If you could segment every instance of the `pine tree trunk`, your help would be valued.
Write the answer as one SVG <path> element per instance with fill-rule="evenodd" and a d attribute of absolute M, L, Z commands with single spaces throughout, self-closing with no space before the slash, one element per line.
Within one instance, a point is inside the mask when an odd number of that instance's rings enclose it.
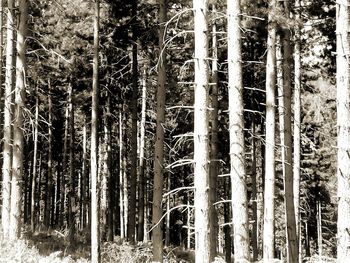
<path fill-rule="evenodd" d="M 194 18 L 195 46 L 195 90 L 194 95 L 195 99 L 194 110 L 194 180 L 195 194 L 194 198 L 195 216 L 195 261 L 205 263 L 210 262 L 212 258 L 210 254 L 211 250 L 210 225 L 210 197 L 208 189 L 210 184 L 209 155 L 209 136 L 208 99 L 209 79 L 208 56 L 209 58 L 208 47 L 208 0 L 193 0 Z"/>
<path fill-rule="evenodd" d="M 120 197 L 119 195 L 120 216 L 120 236 L 123 240 L 126 236 L 126 216 L 127 214 L 124 208 L 125 208 L 124 201 L 125 200 L 124 191 L 125 179 L 124 181 L 125 175 L 124 177 L 125 172 L 124 157 L 124 138 L 123 140 L 124 132 L 124 128 L 123 130 L 124 125 L 123 118 L 124 118 L 123 109 L 121 109 L 119 113 L 119 161 L 120 165 L 119 174 L 119 183 L 120 187 L 119 191 Z"/>
<path fill-rule="evenodd" d="M 74 116 L 73 93 L 73 88 L 71 84 L 69 86 L 69 116 L 70 114 L 69 123 L 70 136 L 69 143 L 69 182 L 67 191 L 68 207 L 68 227 L 69 231 L 68 234 L 69 240 L 71 244 L 74 242 L 75 226 L 76 205 L 75 184 L 75 180 L 74 147 L 75 132 L 74 127 Z"/>
<path fill-rule="evenodd" d="M 256 133 L 255 116 L 253 116 L 252 123 L 252 133 L 251 144 L 252 166 L 251 178 L 252 182 L 252 192 L 251 196 L 252 206 L 252 223 L 253 221 L 251 238 L 252 240 L 253 262 L 257 261 L 258 255 L 258 233 L 257 206 L 257 181 L 256 160 L 256 143 L 255 139 Z"/>
<path fill-rule="evenodd" d="M 299 247 L 298 252 L 299 262 L 302 262 L 301 245 L 302 247 L 300 234 L 301 233 L 300 218 L 300 165 L 301 147 L 300 143 L 301 139 L 301 131 L 300 133 L 301 125 L 301 47 L 300 40 L 301 36 L 300 30 L 300 26 L 297 25 L 295 29 L 294 59 L 294 94 L 293 98 L 294 102 L 294 113 L 293 146 L 293 183 L 294 197 L 295 217 L 296 221 L 297 241 Z M 295 10 L 296 8 L 295 20 L 300 23 L 300 0 L 295 0 Z"/>
<path fill-rule="evenodd" d="M 350 202 L 349 198 L 350 194 L 350 157 L 349 153 L 350 149 L 350 144 L 349 140 L 350 134 L 349 126 L 350 122 L 350 112 L 349 108 L 350 102 L 350 80 L 349 53 L 350 49 L 349 36 L 350 17 L 348 1 L 343 0 L 338 2 L 336 6 L 336 26 L 337 48 L 336 52 L 337 56 L 336 68 L 337 94 L 337 126 L 338 130 L 337 149 L 337 177 L 338 191 L 337 189 L 338 205 L 337 234 L 337 263 L 343 263 L 348 262 L 350 257 L 350 237 L 349 233 L 350 225 Z"/>
<path fill-rule="evenodd" d="M 9 236 L 10 226 L 11 179 L 12 175 L 12 105 L 12 95 L 13 87 L 15 58 L 14 51 L 14 0 L 7 0 L 7 13 L 6 58 L 6 65 L 4 101 L 4 110 L 3 147 L 2 188 L 2 224 L 3 234 L 5 238 Z"/>
<path fill-rule="evenodd" d="M 44 224 L 48 229 L 50 226 L 51 200 L 52 196 L 51 197 L 52 187 L 52 174 L 53 176 L 52 169 L 52 107 L 51 88 L 50 81 L 49 79 L 48 102 L 49 106 L 48 115 L 48 163 L 46 182 L 46 197 L 44 201 L 45 203 Z"/>
<path fill-rule="evenodd" d="M 65 129 L 64 136 L 63 141 L 64 139 L 62 162 L 61 186 L 60 197 L 60 207 L 59 226 L 63 227 L 65 222 L 66 208 L 66 187 L 67 169 L 68 143 L 69 120 L 69 105 L 68 102 L 66 106 L 65 119 Z"/>
<path fill-rule="evenodd" d="M 292 154 L 293 146 L 292 140 L 291 119 L 291 71 L 292 59 L 290 39 L 290 29 L 285 29 L 282 33 L 283 59 L 283 107 L 284 112 L 283 116 L 284 118 L 283 125 L 284 141 L 282 144 L 283 149 L 282 154 L 282 161 L 284 159 L 283 165 L 284 169 L 284 191 L 285 205 L 286 225 L 287 255 L 287 262 L 293 263 L 297 263 L 299 259 L 298 254 L 298 247 L 296 227 L 295 214 L 294 201 L 293 178 Z M 284 1 L 284 13 L 287 18 L 290 13 L 289 8 L 289 0 Z"/>
<path fill-rule="evenodd" d="M 248 205 L 246 184 L 244 143 L 243 92 L 242 67 L 241 39 L 240 18 L 241 13 L 240 6 L 240 1 L 227 1 L 228 25 L 228 61 L 229 81 L 228 85 L 229 91 L 229 113 L 230 151 L 231 167 L 230 172 L 231 176 L 232 198 L 232 216 L 233 214 L 235 260 L 241 262 L 250 260 L 249 224 L 248 215 Z"/>
<path fill-rule="evenodd" d="M 323 254 L 322 243 L 323 243 L 322 236 L 322 216 L 321 201 L 317 201 L 316 203 L 317 217 L 317 234 L 318 256 L 321 258 Z"/>
<path fill-rule="evenodd" d="M 153 251 L 153 262 L 163 262 L 163 231 L 162 224 L 159 223 L 163 213 L 162 206 L 162 197 L 164 177 L 164 134 L 163 124 L 165 120 L 165 108 L 166 94 L 165 90 L 166 78 L 166 58 L 164 50 L 163 52 L 164 45 L 165 23 L 167 19 L 167 0 L 158 0 L 159 8 L 158 18 L 159 16 L 158 34 L 159 52 L 160 59 L 158 65 L 158 80 L 156 100 L 157 100 L 156 133 L 156 137 L 154 153 L 154 177 L 152 217 L 152 225 L 158 224 L 152 231 Z"/>
<path fill-rule="evenodd" d="M 211 254 L 212 258 L 210 259 L 212 262 L 217 254 L 217 244 L 219 228 L 218 223 L 218 217 L 216 208 L 214 204 L 217 200 L 217 196 L 218 164 L 218 151 L 217 147 L 218 141 L 218 54 L 217 33 L 216 20 L 214 20 L 212 28 L 212 57 L 213 55 L 211 78 L 212 78 L 211 89 L 211 106 L 212 110 L 211 115 L 211 129 L 210 152 L 210 216 L 210 228 L 212 232 L 211 237 Z M 215 17 L 216 14 L 216 7 L 214 3 L 211 8 Z"/>
<path fill-rule="evenodd" d="M 99 212 L 99 208 L 100 202 L 99 201 L 100 195 L 98 169 L 98 134 L 99 112 L 98 113 L 99 105 L 99 73 L 98 75 L 99 67 L 99 25 L 100 7 L 99 0 L 96 0 L 95 5 L 94 30 L 94 45 L 93 68 L 93 77 L 92 100 L 91 134 L 91 263 L 99 263 L 101 259 L 100 252 L 100 247 Z"/>
<path fill-rule="evenodd" d="M 132 15 L 133 19 L 132 24 L 132 43 L 133 41 L 132 50 L 132 88 L 131 113 L 131 145 L 130 184 L 130 188 L 129 205 L 127 238 L 129 242 L 133 244 L 135 242 L 136 210 L 136 199 L 137 167 L 137 125 L 138 87 L 138 68 L 137 53 L 138 49 L 137 44 L 137 29 L 136 25 L 137 21 L 136 19 L 137 13 L 138 0 L 132 0 Z"/>
<path fill-rule="evenodd" d="M 266 73 L 266 120 L 265 137 L 266 141 L 265 148 L 265 169 L 264 192 L 264 206 L 263 239 L 263 254 L 264 262 L 267 263 L 271 261 L 274 257 L 275 250 L 274 246 L 275 230 L 274 231 L 275 223 L 275 144 L 275 98 L 276 76 L 276 25 L 273 17 L 273 13 L 276 7 L 276 0 L 270 0 L 269 3 L 268 28 L 267 44 L 268 48 L 267 50 Z"/>
<path fill-rule="evenodd" d="M 26 83 L 25 77 L 27 72 L 26 61 L 26 46 L 28 11 L 28 5 L 27 0 L 23 0 L 19 2 L 19 10 L 20 14 L 19 23 L 19 27 L 17 35 L 17 44 L 16 48 L 17 52 L 16 67 L 16 76 L 15 99 L 13 129 L 13 157 L 12 170 L 11 193 L 10 232 L 10 239 L 15 240 L 19 238 L 21 233 L 22 207 L 23 167 L 24 159 L 23 152 L 24 146 L 23 123 L 23 114 L 25 105 Z"/>
<path fill-rule="evenodd" d="M 84 116 L 83 137 L 83 141 L 82 166 L 80 192 L 81 204 L 80 202 L 81 229 L 85 229 L 87 224 L 87 213 L 88 199 L 87 192 L 89 188 L 89 175 L 87 169 L 87 131 L 86 120 L 86 116 Z"/>
<path fill-rule="evenodd" d="M 35 230 L 35 225 L 36 205 L 35 201 L 36 189 L 37 183 L 36 185 L 37 177 L 37 172 L 36 174 L 37 168 L 37 155 L 38 135 L 38 128 L 39 108 L 39 103 L 38 86 L 36 86 L 35 98 L 36 102 L 35 107 L 35 112 L 34 129 L 33 134 L 34 132 L 34 138 L 33 161 L 32 170 L 31 199 L 31 231 L 34 232 Z"/>

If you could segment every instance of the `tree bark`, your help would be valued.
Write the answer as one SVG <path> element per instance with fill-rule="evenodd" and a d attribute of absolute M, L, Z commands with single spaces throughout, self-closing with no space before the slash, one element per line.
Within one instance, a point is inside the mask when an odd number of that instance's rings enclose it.
<path fill-rule="evenodd" d="M 133 41 L 132 50 L 132 87 L 131 114 L 132 123 L 131 126 L 131 156 L 130 160 L 131 164 L 130 169 L 130 189 L 129 202 L 128 221 L 127 238 L 129 242 L 133 244 L 135 242 L 136 220 L 136 198 L 137 166 L 137 119 L 138 85 L 138 71 L 137 50 L 138 52 L 137 43 L 137 30 L 136 23 L 138 0 L 132 0 L 132 43 Z"/>
<path fill-rule="evenodd" d="M 300 172 L 301 166 L 300 162 L 301 150 L 301 131 L 300 133 L 301 125 L 301 46 L 300 42 L 301 36 L 300 27 L 301 26 L 297 25 L 295 29 L 294 59 L 294 94 L 293 98 L 294 102 L 294 107 L 293 146 L 293 182 L 294 198 L 295 216 L 297 237 L 299 262 L 302 262 L 301 246 L 302 248 L 300 233 L 301 233 L 300 218 Z M 300 9 L 301 7 L 300 0 L 295 0 L 295 19 L 298 24 L 300 22 Z"/>
<path fill-rule="evenodd" d="M 33 161 L 32 170 L 31 199 L 31 231 L 34 232 L 35 230 L 35 225 L 36 205 L 35 200 L 36 190 L 37 172 L 36 174 L 37 168 L 37 155 L 38 135 L 38 127 L 39 107 L 39 106 L 38 85 L 37 87 L 36 85 L 35 96 L 35 101 L 36 99 L 35 108 L 35 113 L 34 128 L 33 135 L 34 133 L 34 138 Z"/>
<path fill-rule="evenodd" d="M 141 111 L 140 134 L 139 158 L 139 182 L 138 187 L 139 185 L 138 191 L 139 195 L 138 202 L 138 235 L 137 237 L 138 241 L 143 241 L 144 235 L 144 227 L 145 219 L 144 215 L 145 209 L 145 137 L 146 115 L 146 108 L 147 86 L 147 79 L 146 64 L 144 67 L 142 81 L 142 106 Z"/>
<path fill-rule="evenodd" d="M 28 5 L 27 0 L 23 0 L 19 2 L 19 10 L 20 14 L 19 21 L 19 27 L 17 35 L 17 43 L 16 47 L 17 51 L 16 68 L 15 107 L 13 125 L 13 155 L 12 170 L 11 193 L 10 231 L 9 234 L 10 239 L 15 240 L 19 238 L 21 233 L 22 202 L 23 172 L 23 166 L 24 160 L 23 151 L 24 147 L 23 124 L 23 114 L 25 106 L 25 97 L 26 81 L 25 79 L 27 66 L 26 65 L 26 42 L 27 34 L 28 12 Z"/>
<path fill-rule="evenodd" d="M 229 93 L 229 122 L 230 144 L 230 151 L 231 167 L 230 171 L 232 192 L 232 214 L 233 216 L 235 261 L 240 262 L 248 262 L 250 259 L 249 224 L 248 215 L 248 207 L 246 183 L 245 164 L 245 156 L 244 149 L 245 145 L 244 136 L 243 88 L 242 71 L 241 60 L 242 62 L 241 44 L 240 1 L 227 1 L 228 27 L 228 67 L 229 81 L 228 85 Z"/>
<path fill-rule="evenodd" d="M 283 29 L 282 35 L 283 57 L 283 119 L 283 126 L 282 132 L 284 133 L 282 146 L 283 148 L 282 155 L 284 174 L 284 189 L 285 207 L 286 225 L 287 255 L 287 262 L 293 263 L 297 263 L 299 259 L 298 254 L 298 247 L 295 216 L 293 181 L 293 166 L 292 153 L 293 145 L 292 141 L 291 118 L 291 72 L 292 58 L 290 40 L 290 29 Z M 290 12 L 289 5 L 289 0 L 284 1 L 284 13 L 286 17 L 289 17 Z"/>
<path fill-rule="evenodd" d="M 194 95 L 195 99 L 194 108 L 194 182 L 195 194 L 194 198 L 195 216 L 195 261 L 204 263 L 209 262 L 212 258 L 211 254 L 210 221 L 210 197 L 208 189 L 210 184 L 209 153 L 209 136 L 208 99 L 209 79 L 208 56 L 209 58 L 208 45 L 208 0 L 193 0 L 194 18 L 195 46 L 195 86 Z"/>
<path fill-rule="evenodd" d="M 167 0 L 158 0 L 159 8 L 159 12 L 158 17 L 159 21 L 158 28 L 158 35 L 159 55 L 160 59 L 158 65 L 158 74 L 157 93 L 156 97 L 157 103 L 156 130 L 156 137 L 154 153 L 154 181 L 152 215 L 152 224 L 154 225 L 159 224 L 152 230 L 153 252 L 153 262 L 163 262 L 163 228 L 161 223 L 159 223 L 162 216 L 162 197 L 164 177 L 164 134 L 163 124 L 165 120 L 165 108 L 166 94 L 165 90 L 166 78 L 166 60 L 165 51 L 163 50 L 164 46 L 165 23 L 167 20 Z"/>
<path fill-rule="evenodd" d="M 350 136 L 350 132 L 349 128 L 350 122 L 350 112 L 349 108 L 350 102 L 350 68 L 348 62 L 350 58 L 349 54 L 350 50 L 349 35 L 350 17 L 348 1 L 343 0 L 336 3 L 336 38 L 337 46 L 336 55 L 337 53 L 336 62 L 337 102 L 337 127 L 338 131 L 337 146 L 337 178 L 338 190 L 337 188 L 338 206 L 337 233 L 337 263 L 343 263 L 348 262 L 350 255 L 350 237 L 349 233 L 350 225 L 350 157 L 349 153 L 350 149 L 350 144 L 349 140 Z"/>
<path fill-rule="evenodd" d="M 275 235 L 274 224 L 275 226 L 275 163 L 275 99 L 276 77 L 276 24 L 273 17 L 273 13 L 276 7 L 276 0 L 270 0 L 269 3 L 268 28 L 267 44 L 268 48 L 267 50 L 266 73 L 266 121 L 265 136 L 266 140 L 265 149 L 265 169 L 264 192 L 264 205 L 263 250 L 263 258 L 265 263 L 271 262 L 274 257 L 275 249 L 274 239 Z"/>
<path fill-rule="evenodd" d="M 9 235 L 10 227 L 11 188 L 12 166 L 12 125 L 12 93 L 13 87 L 15 58 L 14 53 L 14 0 L 7 0 L 7 23 L 6 46 L 6 64 L 4 102 L 4 108 L 3 147 L 2 188 L 2 222 L 3 234 L 6 239 Z"/>
<path fill-rule="evenodd" d="M 99 0 L 96 0 L 95 5 L 94 28 L 94 40 L 93 73 L 92 102 L 91 134 L 91 263 L 97 263 L 101 262 L 100 249 L 99 210 L 100 203 L 99 201 L 100 195 L 98 169 L 98 135 L 99 113 L 98 111 L 99 107 L 99 25 L 100 7 Z"/>

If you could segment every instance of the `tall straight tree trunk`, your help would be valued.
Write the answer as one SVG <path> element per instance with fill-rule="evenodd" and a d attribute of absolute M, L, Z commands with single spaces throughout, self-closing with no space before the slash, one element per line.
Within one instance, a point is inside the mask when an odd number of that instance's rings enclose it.
<path fill-rule="evenodd" d="M 124 157 L 125 159 L 124 152 L 125 154 L 124 145 L 124 122 L 123 105 L 121 110 L 120 108 L 119 117 L 119 160 L 120 164 L 119 175 L 119 180 L 120 190 L 119 188 L 120 195 L 119 199 L 120 213 L 120 235 L 123 240 L 126 236 L 126 231 L 127 213 L 125 210 L 126 205 L 124 204 L 127 197 L 125 197 L 124 190 L 126 182 L 125 181 L 125 172 Z"/>
<path fill-rule="evenodd" d="M 257 179 L 256 158 L 257 160 L 256 153 L 256 139 L 255 141 L 256 131 L 255 116 L 253 116 L 252 123 L 252 136 L 251 141 L 252 169 L 251 175 L 252 185 L 252 193 L 251 195 L 253 220 L 252 231 L 251 237 L 252 237 L 253 262 L 257 261 L 258 255 L 258 228 L 257 207 Z"/>
<path fill-rule="evenodd" d="M 231 263 L 232 246 L 231 245 L 232 241 L 231 234 L 231 227 L 229 224 L 231 220 L 230 215 L 230 204 L 226 202 L 224 204 L 224 224 L 225 222 L 224 229 L 225 251 L 225 259 L 227 263 Z M 229 187 L 230 189 L 230 183 L 228 179 L 224 179 L 224 186 L 225 198 L 229 198 L 230 194 Z"/>
<path fill-rule="evenodd" d="M 73 89 L 72 84 L 69 84 L 69 116 L 70 114 L 69 123 L 69 129 L 70 133 L 69 146 L 69 182 L 67 191 L 68 207 L 68 230 L 69 228 L 68 234 L 70 243 L 73 243 L 74 239 L 75 229 L 75 223 L 76 207 L 75 180 L 74 147 L 75 132 L 74 127 L 74 116 L 73 93 Z"/>
<path fill-rule="evenodd" d="M 143 70 L 142 83 L 142 104 L 141 113 L 140 132 L 139 161 L 139 186 L 138 190 L 139 196 L 138 201 L 138 233 L 137 237 L 138 241 L 143 241 L 144 235 L 144 224 L 145 220 L 144 216 L 145 206 L 145 136 L 146 114 L 146 109 L 147 87 L 147 79 L 146 64 Z"/>
<path fill-rule="evenodd" d="M 88 199 L 87 192 L 89 188 L 89 176 L 87 168 L 87 133 L 86 116 L 84 116 L 83 137 L 83 143 L 82 164 L 82 170 L 81 174 L 82 174 L 80 189 L 81 199 L 80 210 L 81 229 L 85 229 L 87 222 L 87 210 L 88 202 L 87 204 Z"/>
<path fill-rule="evenodd" d="M 275 218 L 275 142 L 275 99 L 276 77 L 276 25 L 273 17 L 273 13 L 276 7 L 276 0 L 270 0 L 269 3 L 268 28 L 267 45 L 266 78 L 266 120 L 265 137 L 266 141 L 265 148 L 265 161 L 264 202 L 263 252 L 264 263 L 272 262 L 271 261 L 274 257 L 274 240 L 275 236 L 274 232 Z"/>
<path fill-rule="evenodd" d="M 135 242 L 136 210 L 136 198 L 137 166 L 137 119 L 138 85 L 138 78 L 137 43 L 137 29 L 136 25 L 137 21 L 137 12 L 138 0 L 132 0 L 132 43 L 133 41 L 132 50 L 132 85 L 133 93 L 132 91 L 131 110 L 131 150 L 130 183 L 130 191 L 128 220 L 128 224 L 127 237 L 129 242 L 133 243 Z"/>
<path fill-rule="evenodd" d="M 299 247 L 298 252 L 299 262 L 302 262 L 301 243 L 301 239 L 300 235 L 301 231 L 300 220 L 300 174 L 301 163 L 300 159 L 301 153 L 301 131 L 300 133 L 301 125 L 301 46 L 300 41 L 301 35 L 300 30 L 300 26 L 297 25 L 295 29 L 294 59 L 294 94 L 293 98 L 294 102 L 294 111 L 293 148 L 294 146 L 293 155 L 293 184 L 294 196 L 295 218 L 296 222 L 297 242 Z M 300 23 L 300 9 L 301 7 L 300 0 L 295 0 L 295 20 Z"/>
<path fill-rule="evenodd" d="M 283 137 L 284 141 L 282 144 L 283 149 L 282 154 L 282 159 L 284 159 L 283 165 L 284 169 L 284 191 L 285 205 L 286 227 L 287 253 L 287 262 L 293 263 L 297 263 L 299 259 L 298 254 L 298 247 L 295 216 L 293 182 L 292 149 L 293 145 L 292 141 L 291 118 L 291 71 L 292 59 L 290 39 L 290 29 L 284 29 L 282 33 L 283 59 L 283 102 L 284 119 L 283 124 L 284 126 L 282 132 L 284 133 Z M 284 13 L 286 17 L 289 17 L 290 12 L 289 5 L 289 0 L 285 0 L 284 5 Z"/>
<path fill-rule="evenodd" d="M 33 233 L 35 229 L 35 225 L 36 205 L 35 200 L 36 190 L 37 172 L 36 174 L 37 168 L 37 155 L 38 135 L 38 128 L 39 108 L 39 103 L 38 86 L 36 86 L 35 95 L 36 104 L 35 105 L 35 112 L 34 129 L 33 134 L 34 132 L 34 137 L 33 141 L 34 145 L 33 154 L 32 177 L 32 181 L 31 188 L 32 186 L 31 195 L 31 230 Z"/>
<path fill-rule="evenodd" d="M 338 187 L 337 191 L 338 203 L 337 236 L 337 263 L 343 263 L 348 262 L 350 257 L 350 237 L 349 233 L 350 225 L 350 157 L 349 153 L 350 149 L 350 132 L 349 128 L 350 122 L 350 111 L 349 107 L 350 103 L 350 76 L 349 57 L 350 47 L 349 38 L 350 14 L 348 1 L 342 0 L 337 2 L 336 7 L 336 34 L 337 48 L 336 52 L 337 56 L 336 61 L 337 101 L 337 127 L 338 131 L 337 148 L 337 180 Z"/>
<path fill-rule="evenodd" d="M 212 57 L 213 55 L 211 78 L 211 105 L 212 109 L 211 116 L 211 129 L 210 152 L 210 216 L 210 221 L 211 225 L 210 227 L 212 232 L 211 237 L 211 261 L 213 261 L 217 253 L 217 244 L 219 228 L 218 223 L 218 217 L 216 208 L 214 204 L 217 200 L 217 191 L 218 169 L 218 151 L 217 147 L 218 141 L 218 54 L 217 31 L 216 20 L 214 20 L 212 28 Z M 216 7 L 213 3 L 212 8 L 213 15 L 216 16 Z"/>
<path fill-rule="evenodd" d="M 10 227 L 10 215 L 11 185 L 12 163 L 12 95 L 14 75 L 14 43 L 14 0 L 8 0 L 7 3 L 7 31 L 6 40 L 7 38 L 6 47 L 6 62 L 5 85 L 5 90 L 4 95 L 5 99 L 4 104 L 4 110 L 3 147 L 2 188 L 2 223 L 3 233 L 5 238 L 9 236 Z"/>
<path fill-rule="evenodd" d="M 322 257 L 323 253 L 322 244 L 323 243 L 322 236 L 322 214 L 321 201 L 319 200 L 317 201 L 316 201 L 317 219 L 317 236 L 318 256 L 321 257 Z"/>
<path fill-rule="evenodd" d="M 230 172 L 231 176 L 232 198 L 233 231 L 235 255 L 235 261 L 240 262 L 250 261 L 249 223 L 248 216 L 248 207 L 246 183 L 244 145 L 245 147 L 244 136 L 243 93 L 242 66 L 241 40 L 240 17 L 241 13 L 240 6 L 240 1 L 227 1 L 228 27 L 228 67 L 229 81 L 228 85 L 229 93 L 229 121 L 230 143 L 230 151 L 231 167 Z"/>
<path fill-rule="evenodd" d="M 9 234 L 10 239 L 15 240 L 19 238 L 21 233 L 22 201 L 23 171 L 23 164 L 24 160 L 23 151 L 24 147 L 23 124 L 23 115 L 25 104 L 25 94 L 26 82 L 25 78 L 26 74 L 26 41 L 27 33 L 28 11 L 28 5 L 27 0 L 23 0 L 19 2 L 19 10 L 20 14 L 19 23 L 19 27 L 17 37 L 17 43 L 16 76 L 15 99 L 15 106 L 13 126 L 13 157 L 12 170 L 11 193 L 10 231 Z"/>
<path fill-rule="evenodd" d="M 52 169 L 52 105 L 51 88 L 50 81 L 49 79 L 48 86 L 48 105 L 49 103 L 48 118 L 48 162 L 46 182 L 47 182 L 46 188 L 47 194 L 46 192 L 45 207 L 44 220 L 44 224 L 48 229 L 50 226 L 50 221 L 51 205 L 51 201 L 52 195 L 51 197 L 53 176 Z"/>
<path fill-rule="evenodd" d="M 210 184 L 209 153 L 209 136 L 208 99 L 209 79 L 208 56 L 209 58 L 208 45 L 208 0 L 193 0 L 194 16 L 195 48 L 195 88 L 194 95 L 195 99 L 194 108 L 194 180 L 195 194 L 194 198 L 195 216 L 195 260 L 202 263 L 211 262 L 212 256 L 211 257 L 210 218 L 210 197 L 208 189 Z"/>
<path fill-rule="evenodd" d="M 100 195 L 98 169 L 98 135 L 99 113 L 98 111 L 99 107 L 99 49 L 99 27 L 100 7 L 99 0 L 96 0 L 95 5 L 94 30 L 94 40 L 93 73 L 92 102 L 91 134 L 91 263 L 99 263 L 101 259 L 100 252 L 100 241 L 99 218 L 99 201 Z"/>
<path fill-rule="evenodd" d="M 159 224 L 152 230 L 153 252 L 153 262 L 163 262 L 163 228 L 161 223 L 159 223 L 163 213 L 162 206 L 162 197 L 164 177 L 164 133 L 163 124 L 165 120 L 165 108 L 166 94 L 165 90 L 166 78 L 166 58 L 164 49 L 164 42 L 165 24 L 167 20 L 167 0 L 158 0 L 159 8 L 159 12 L 158 17 L 159 21 L 158 30 L 158 35 L 159 55 L 160 59 L 158 65 L 158 80 L 156 100 L 157 100 L 156 133 L 156 137 L 154 153 L 154 180 L 152 216 L 152 224 L 154 225 Z"/>
<path fill-rule="evenodd" d="M 65 129 L 64 136 L 63 141 L 64 139 L 62 162 L 61 186 L 60 197 L 60 206 L 59 227 L 63 227 L 65 222 L 66 208 L 65 204 L 66 200 L 66 180 L 67 176 L 68 150 L 68 142 L 69 122 L 69 106 L 68 102 L 66 106 L 65 119 Z"/>

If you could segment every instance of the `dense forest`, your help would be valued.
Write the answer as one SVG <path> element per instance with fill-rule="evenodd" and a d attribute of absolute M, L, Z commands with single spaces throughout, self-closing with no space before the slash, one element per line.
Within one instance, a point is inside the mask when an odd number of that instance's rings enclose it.
<path fill-rule="evenodd" d="M 194 262 L 198 263 L 247 262 L 334 262 L 343 263 L 350 262 L 350 33 L 350 2 L 346 0 L 180 0 L 176 1 L 166 0 L 0 0 L 0 79 L 1 197 L 0 262 Z"/>

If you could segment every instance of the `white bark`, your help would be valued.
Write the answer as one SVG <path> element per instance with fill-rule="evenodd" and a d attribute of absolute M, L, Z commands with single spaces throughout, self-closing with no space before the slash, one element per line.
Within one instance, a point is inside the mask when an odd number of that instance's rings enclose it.
<path fill-rule="evenodd" d="M 209 172 L 209 139 L 208 132 L 209 128 L 208 109 L 209 68 L 208 67 L 208 0 L 193 0 L 194 16 L 195 48 L 195 93 L 194 116 L 194 180 L 195 194 L 194 198 L 195 214 L 195 261 L 203 263 L 210 262 L 210 219 L 209 206 L 210 202 L 209 189 L 210 170 Z"/>
<path fill-rule="evenodd" d="M 229 122 L 230 144 L 230 149 L 231 169 L 230 167 L 231 181 L 232 207 L 234 244 L 235 252 L 235 262 L 249 262 L 250 258 L 249 226 L 248 215 L 248 207 L 246 181 L 245 167 L 244 138 L 243 93 L 242 64 L 241 34 L 240 11 L 240 1 L 233 1 L 227 0 L 228 30 L 228 69 L 229 79 L 228 83 L 229 95 Z"/>
<path fill-rule="evenodd" d="M 268 48 L 267 52 L 266 73 L 266 125 L 265 134 L 266 138 L 265 153 L 265 180 L 264 203 L 263 246 L 263 257 L 265 263 L 271 262 L 274 257 L 274 241 L 275 209 L 275 163 L 275 99 L 276 77 L 276 26 L 272 12 L 275 10 L 276 4 L 275 0 L 269 0 L 268 33 L 267 44 Z"/>
<path fill-rule="evenodd" d="M 11 202 L 10 225 L 10 229 L 9 236 L 11 240 L 15 240 L 19 238 L 21 233 L 21 223 L 22 201 L 23 167 L 23 139 L 23 113 L 25 105 L 25 92 L 26 82 L 25 78 L 26 74 L 26 43 L 27 31 L 28 9 L 28 5 L 27 0 L 23 0 L 19 2 L 19 8 L 20 16 L 19 29 L 17 35 L 17 45 L 16 74 L 15 103 L 15 107 L 13 127 L 13 134 L 14 138 L 13 145 L 12 179 L 11 186 Z"/>
<path fill-rule="evenodd" d="M 349 40 L 349 34 L 348 30 L 350 26 L 349 8 L 349 4 L 347 0 L 338 0 L 336 6 L 336 22 L 337 56 L 337 71 L 336 75 L 337 87 L 337 118 L 338 138 L 337 142 L 338 148 L 337 156 L 338 162 L 337 174 L 338 194 L 338 210 L 337 233 L 337 263 L 345 263 L 349 261 L 350 255 L 350 237 L 349 233 L 350 225 L 350 149 L 350 133 L 349 129 L 350 121 L 350 112 L 349 108 L 350 102 L 350 82 L 349 53 L 350 49 Z"/>
<path fill-rule="evenodd" d="M 93 79 L 92 102 L 91 136 L 91 263 L 99 263 L 101 259 L 100 258 L 100 241 L 99 218 L 99 204 L 100 206 L 99 198 L 100 194 L 99 188 L 98 163 L 98 128 L 99 118 L 98 114 L 99 102 L 99 76 L 98 72 L 99 68 L 98 58 L 99 54 L 99 11 L 100 7 L 99 0 L 96 0 L 95 12 L 94 27 L 94 46 L 93 69 Z"/>
<path fill-rule="evenodd" d="M 12 161 L 12 129 L 11 125 L 12 121 L 12 96 L 14 73 L 14 4 L 14 0 L 9 0 L 7 3 L 7 32 L 6 37 L 7 41 L 6 44 L 6 73 L 5 77 L 4 110 L 4 125 L 3 132 L 4 130 L 3 155 L 3 169 L 2 173 L 3 177 L 2 182 L 2 225 L 4 237 L 8 237 L 9 233 L 10 217 L 10 207 L 11 185 Z"/>

